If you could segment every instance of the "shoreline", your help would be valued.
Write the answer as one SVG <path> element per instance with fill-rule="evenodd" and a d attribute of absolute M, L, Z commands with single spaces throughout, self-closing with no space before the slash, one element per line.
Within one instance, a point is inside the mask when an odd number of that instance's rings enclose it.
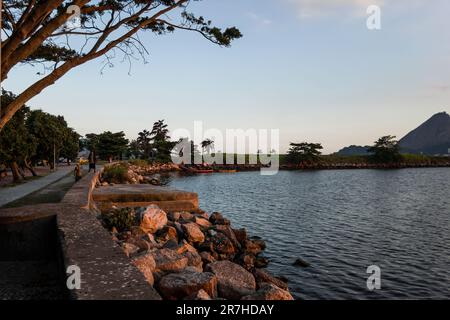
<path fill-rule="evenodd" d="M 209 214 L 199 208 L 194 211 L 164 211 L 157 205 L 131 207 L 128 201 L 124 207 L 119 205 L 104 209 L 99 217 L 103 225 L 110 233 L 112 240 L 120 246 L 132 264 L 138 268 L 145 277 L 148 283 L 154 287 L 165 300 L 222 300 L 295 300 L 289 291 L 287 279 L 277 277 L 269 273 L 266 269 L 270 262 L 263 253 L 267 245 L 262 238 L 250 236 L 246 228 L 234 229 L 231 222 L 220 213 L 216 212 Z M 163 170 L 158 170 L 154 167 L 131 166 L 127 170 L 129 184 L 145 184 L 150 180 L 140 174 L 146 173 L 150 175 L 176 170 L 176 165 L 164 165 Z M 101 178 L 96 188 L 110 188 L 117 185 Z M 128 221 L 126 225 L 113 225 L 117 221 Z"/>

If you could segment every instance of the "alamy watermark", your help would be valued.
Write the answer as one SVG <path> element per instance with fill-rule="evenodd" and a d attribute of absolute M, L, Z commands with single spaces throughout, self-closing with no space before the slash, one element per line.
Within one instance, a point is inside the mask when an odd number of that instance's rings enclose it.
<path fill-rule="evenodd" d="M 178 164 L 190 164 L 201 165 L 206 164 L 213 165 L 261 165 L 261 175 L 273 175 L 279 172 L 279 129 L 226 129 L 225 132 L 215 128 L 204 130 L 203 122 L 195 120 L 193 133 L 186 129 L 181 128 L 173 131 L 173 136 L 180 139 L 178 144 L 173 148 L 171 156 L 173 163 Z M 206 138 L 213 142 L 202 148 L 203 153 L 200 153 L 199 147 Z"/>
<path fill-rule="evenodd" d="M 368 278 L 366 283 L 368 290 L 373 291 L 382 289 L 381 288 L 381 268 L 376 265 L 372 265 L 367 268 L 367 269 L 366 273 L 371 275 Z"/>
<path fill-rule="evenodd" d="M 66 285 L 69 290 L 80 290 L 81 288 L 81 268 L 75 265 L 72 265 L 67 268 L 66 272 L 68 276 L 67 278 Z"/>
<path fill-rule="evenodd" d="M 366 12 L 368 16 L 368 17 L 366 21 L 366 25 L 368 30 L 381 30 L 381 10 L 380 6 L 376 5 L 370 5 L 369 7 L 368 5 Z"/>

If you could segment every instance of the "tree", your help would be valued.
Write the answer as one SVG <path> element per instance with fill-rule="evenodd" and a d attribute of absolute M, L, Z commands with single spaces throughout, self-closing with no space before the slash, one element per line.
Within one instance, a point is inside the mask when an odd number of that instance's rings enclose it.
<path fill-rule="evenodd" d="M 156 160 L 162 162 L 171 162 L 171 157 L 172 149 L 176 146 L 178 142 L 174 142 L 170 141 L 169 131 L 167 128 L 167 124 L 164 123 L 164 120 L 159 120 L 153 124 L 152 132 L 151 130 L 150 135 L 152 143 L 152 148 L 156 150 L 157 154 L 156 155 Z"/>
<path fill-rule="evenodd" d="M 98 141 L 96 147 L 92 150 L 96 150 L 97 154 L 100 158 L 100 159 L 107 160 L 114 158 L 118 158 L 121 159 L 123 154 L 127 151 L 129 141 L 125 137 L 125 133 L 122 131 L 114 133 L 110 132 L 109 130 L 98 135 Z"/>
<path fill-rule="evenodd" d="M 61 150 L 60 156 L 67 159 L 69 165 L 70 161 L 74 161 L 77 157 L 80 149 L 80 136 L 76 131 L 71 128 L 66 127 L 64 131 L 64 141 L 65 141 Z"/>
<path fill-rule="evenodd" d="M 152 153 L 152 147 L 151 140 L 152 142 L 151 133 L 150 131 L 144 129 L 143 131 L 138 133 L 138 137 L 136 141 L 139 149 L 140 154 L 143 155 L 144 158 L 148 159 L 151 157 Z"/>
<path fill-rule="evenodd" d="M 31 165 L 30 158 L 35 154 L 36 148 L 36 140 L 29 132 L 25 124 L 26 119 L 30 111 L 28 107 L 22 107 L 0 133 L 0 162 L 10 167 L 14 181 L 18 181 L 25 176 L 18 168 L 22 166 L 28 168 L 34 177 L 36 174 Z M 2 91 L 1 102 L 2 104 L 13 98 L 14 100 L 14 95 L 10 92 Z"/>
<path fill-rule="evenodd" d="M 400 153 L 400 147 L 398 142 L 395 136 L 388 135 L 382 137 L 375 141 L 373 146 L 368 149 L 368 152 L 373 153 L 372 158 L 375 162 L 386 163 L 393 163 L 401 161 L 402 157 Z"/>
<path fill-rule="evenodd" d="M 90 133 L 88 134 L 86 134 L 84 139 L 82 139 L 82 146 L 87 149 L 91 151 L 96 150 L 97 146 L 99 142 L 99 136 L 98 134 Z"/>
<path fill-rule="evenodd" d="M 321 154 L 320 150 L 324 149 L 320 143 L 311 143 L 303 142 L 301 143 L 290 143 L 290 148 L 287 156 L 288 162 L 293 163 L 314 163 L 318 161 Z"/>
<path fill-rule="evenodd" d="M 201 142 L 201 147 L 204 152 L 209 155 L 212 150 L 214 150 L 214 141 L 208 138 Z M 202 156 L 202 163 L 203 161 L 203 154 Z"/>
<path fill-rule="evenodd" d="M 52 115 L 41 110 L 32 110 L 27 118 L 26 124 L 30 134 L 36 138 L 37 142 L 37 148 L 36 153 L 33 158 L 34 161 L 44 160 L 48 162 L 51 169 L 54 169 L 54 158 L 59 159 L 61 151 L 66 141 L 67 128 L 67 123 L 62 116 L 58 116 Z"/>
<path fill-rule="evenodd" d="M 137 140 L 133 140 L 129 143 L 128 150 L 128 157 L 136 158 L 140 158 L 142 154 L 141 151 L 140 146 Z"/>
<path fill-rule="evenodd" d="M 11 102 L 0 109 L 0 130 L 24 104 L 76 67 L 100 57 L 106 57 L 106 65 L 111 65 L 111 58 L 120 52 L 128 63 L 134 58 L 140 57 L 145 61 L 148 51 L 140 39 L 140 33 L 147 31 L 160 35 L 171 33 L 177 30 L 186 30 L 196 32 L 212 42 L 221 46 L 229 46 L 233 40 L 242 36 L 238 28 L 232 27 L 223 30 L 213 26 L 210 21 L 187 11 L 190 0 L 74 0 L 70 1 L 66 0 L 2 0 L 1 82 L 5 80 L 13 68 L 23 63 L 44 65 L 47 74 L 24 90 Z M 76 10 L 80 12 L 79 23 L 68 23 Z"/>

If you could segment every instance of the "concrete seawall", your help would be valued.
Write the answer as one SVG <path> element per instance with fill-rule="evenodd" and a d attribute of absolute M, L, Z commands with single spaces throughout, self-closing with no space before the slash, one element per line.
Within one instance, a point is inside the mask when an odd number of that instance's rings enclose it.
<path fill-rule="evenodd" d="M 112 240 L 110 235 L 97 218 L 97 212 L 92 198 L 92 194 L 100 173 L 87 175 L 69 190 L 61 203 L 53 204 L 47 204 L 0 210 L 0 247 L 1 251 L 0 262 L 9 263 L 20 261 L 31 261 L 49 259 L 56 262 L 59 274 L 54 276 L 59 279 L 60 288 L 65 288 L 66 269 L 70 266 L 78 266 L 81 271 L 81 290 L 73 290 L 63 289 L 56 298 L 63 299 L 67 298 L 81 300 L 122 300 L 126 299 L 141 300 L 161 300 L 159 294 L 148 284 L 140 271 L 131 264 L 121 249 Z M 8 292 L 2 292 L 3 298 L 8 298 Z M 27 296 L 26 287 L 23 294 Z M 38 273 L 38 270 L 29 270 Z M 13 297 L 18 298 L 16 293 Z"/>

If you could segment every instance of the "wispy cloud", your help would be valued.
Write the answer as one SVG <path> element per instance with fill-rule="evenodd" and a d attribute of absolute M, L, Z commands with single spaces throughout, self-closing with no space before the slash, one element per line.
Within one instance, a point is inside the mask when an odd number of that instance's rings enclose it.
<path fill-rule="evenodd" d="M 386 0 L 282 0 L 294 6 L 297 10 L 299 17 L 305 19 L 310 18 L 330 16 L 331 15 L 345 13 L 350 15 L 359 16 L 366 14 L 367 7 L 371 5 L 376 5 L 383 6 Z"/>
<path fill-rule="evenodd" d="M 272 24 L 272 20 L 271 20 L 256 13 L 252 12 L 251 12 L 247 14 L 249 18 L 255 22 L 256 24 L 261 25 L 270 25 Z"/>

